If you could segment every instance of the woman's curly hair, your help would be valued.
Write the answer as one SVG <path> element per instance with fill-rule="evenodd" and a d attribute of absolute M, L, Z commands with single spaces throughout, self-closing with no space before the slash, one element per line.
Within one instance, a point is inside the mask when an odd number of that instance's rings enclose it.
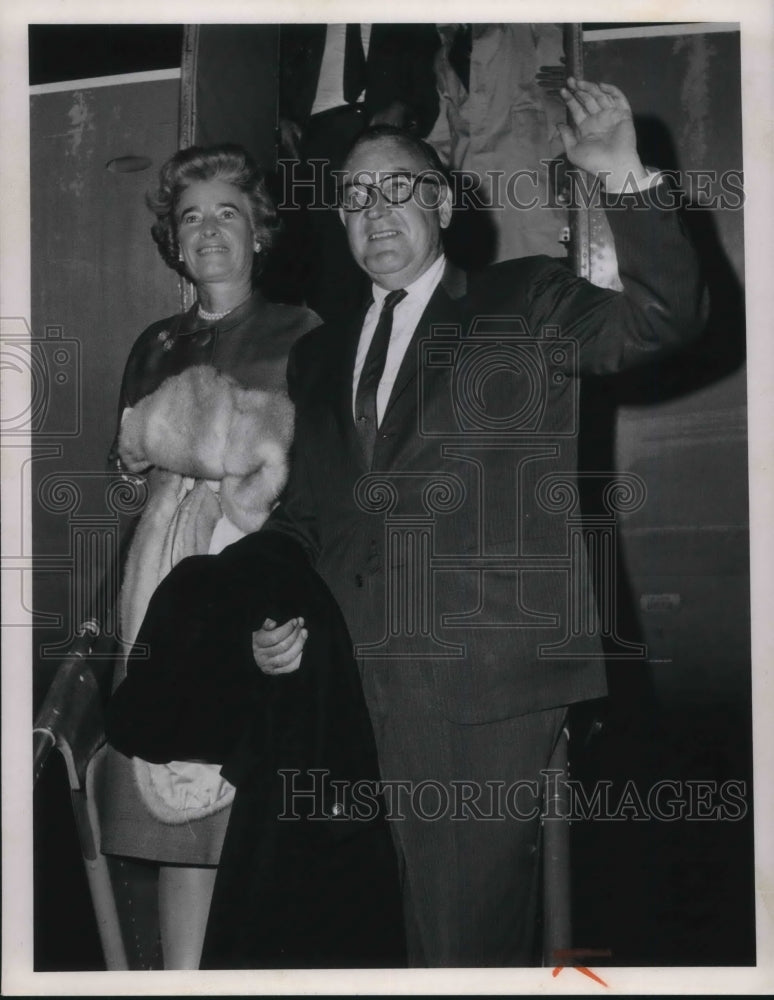
<path fill-rule="evenodd" d="M 276 240 L 281 225 L 274 202 L 268 191 L 263 172 L 256 164 L 244 148 L 235 144 L 223 144 L 209 147 L 194 146 L 180 150 L 164 163 L 160 170 L 158 189 L 146 196 L 146 202 L 157 219 L 150 230 L 165 263 L 182 276 L 189 277 L 184 262 L 179 261 L 179 248 L 175 211 L 183 191 L 194 182 L 216 180 L 231 184 L 243 192 L 248 198 L 254 238 L 261 243 L 262 253 L 253 255 L 253 282 L 260 274 L 266 255 Z"/>

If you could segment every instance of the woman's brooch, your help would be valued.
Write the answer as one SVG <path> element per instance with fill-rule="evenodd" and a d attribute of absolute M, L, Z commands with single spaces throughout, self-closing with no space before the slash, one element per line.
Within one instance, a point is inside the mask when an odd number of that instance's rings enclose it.
<path fill-rule="evenodd" d="M 162 344 L 162 348 L 165 352 L 171 350 L 174 344 L 174 339 L 169 331 L 163 330 L 158 333 L 157 339 Z"/>

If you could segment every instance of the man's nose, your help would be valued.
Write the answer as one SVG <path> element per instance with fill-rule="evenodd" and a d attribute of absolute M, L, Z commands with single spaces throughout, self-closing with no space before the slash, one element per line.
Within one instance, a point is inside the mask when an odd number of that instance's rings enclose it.
<path fill-rule="evenodd" d="M 391 202 L 388 201 L 382 191 L 378 187 L 373 187 L 370 192 L 371 196 L 371 202 L 365 211 L 368 218 L 378 218 L 393 207 Z"/>

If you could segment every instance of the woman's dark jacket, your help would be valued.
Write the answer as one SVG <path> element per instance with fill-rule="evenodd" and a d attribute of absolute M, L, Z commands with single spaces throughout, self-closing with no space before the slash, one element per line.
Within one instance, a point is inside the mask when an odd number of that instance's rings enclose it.
<path fill-rule="evenodd" d="M 336 603 L 293 540 L 273 534 L 256 532 L 213 556 L 195 556 L 182 560 L 163 581 L 152 598 L 129 663 L 127 678 L 115 693 L 108 710 L 107 732 L 110 743 L 123 753 L 158 762 L 193 759 L 223 764 L 222 773 L 238 788 L 218 872 L 202 962 L 203 968 L 385 967 L 405 963 L 396 861 L 380 798 L 376 794 L 378 770 L 373 736 L 347 629 Z M 268 616 L 282 623 L 292 615 L 303 615 L 309 632 L 300 670 L 271 678 L 261 673 L 252 656 L 252 633 Z"/>

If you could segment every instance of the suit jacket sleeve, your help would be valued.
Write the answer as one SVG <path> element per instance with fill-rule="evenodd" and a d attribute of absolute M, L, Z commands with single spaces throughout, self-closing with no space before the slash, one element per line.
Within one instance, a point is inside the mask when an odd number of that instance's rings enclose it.
<path fill-rule="evenodd" d="M 261 531 L 276 531 L 290 537 L 300 544 L 314 565 L 320 548 L 317 527 L 317 505 L 312 488 L 305 442 L 315 438 L 306 433 L 305 424 L 306 416 L 303 404 L 303 390 L 299 373 L 298 353 L 303 349 L 304 337 L 290 350 L 287 371 L 288 394 L 296 409 L 296 422 L 294 440 L 290 450 L 288 480 L 278 503 L 263 526 Z"/>
<path fill-rule="evenodd" d="M 645 195 L 639 207 L 611 209 L 607 214 L 613 233 L 623 293 L 600 288 L 572 274 L 563 264 L 548 261 L 534 276 L 529 295 L 533 336 L 539 334 L 545 325 L 559 327 L 559 336 L 574 338 L 578 344 L 578 375 L 605 375 L 646 364 L 687 344 L 699 334 L 706 317 L 707 296 L 697 256 L 685 232 L 678 211 L 661 209 Z"/>

